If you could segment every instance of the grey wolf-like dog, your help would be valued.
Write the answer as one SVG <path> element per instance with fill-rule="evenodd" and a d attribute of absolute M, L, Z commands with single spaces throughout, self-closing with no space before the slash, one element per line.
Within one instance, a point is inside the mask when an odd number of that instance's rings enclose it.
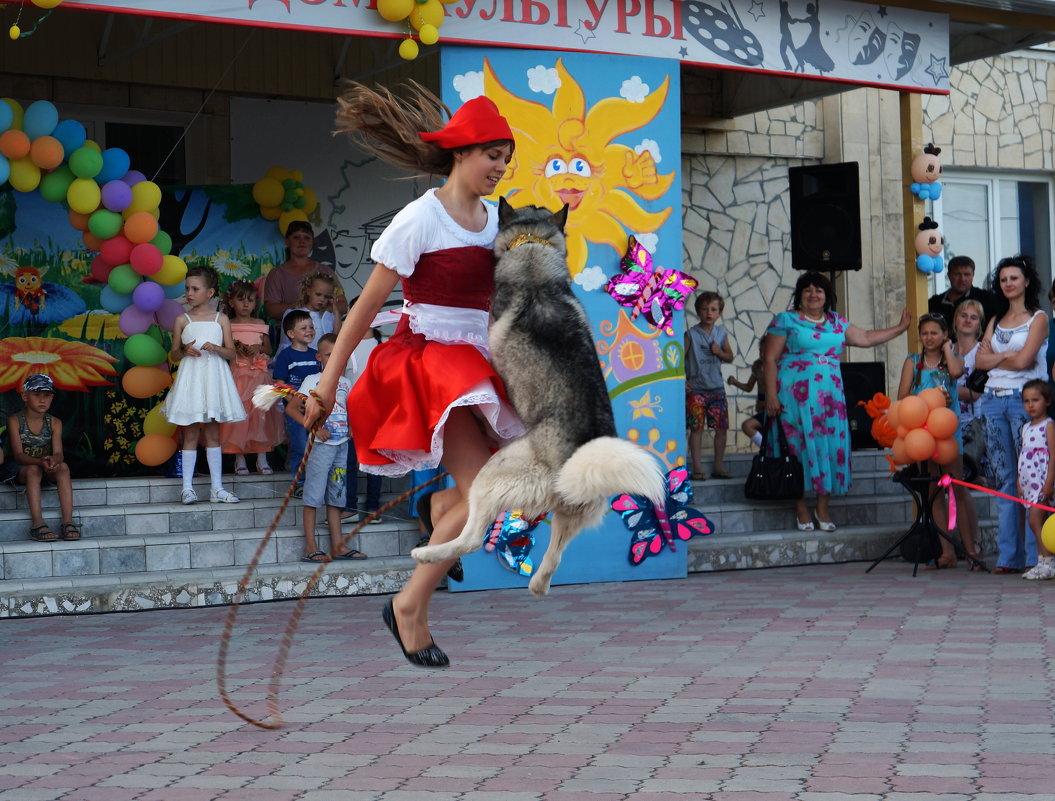
<path fill-rule="evenodd" d="M 502 197 L 499 208 L 499 232 L 495 242 L 496 264 L 489 344 L 492 364 L 503 380 L 511 402 L 525 425 L 526 433 L 495 453 L 479 472 L 468 493 L 468 520 L 460 535 L 450 542 L 413 549 L 412 556 L 423 563 L 449 560 L 480 548 L 491 523 L 507 509 L 521 509 L 528 520 L 552 511 L 550 544 L 528 587 L 537 596 L 545 595 L 566 546 L 582 529 L 597 525 L 608 510 L 608 497 L 623 492 L 642 495 L 661 505 L 665 496 L 664 478 L 655 459 L 640 447 L 617 437 L 612 409 L 586 313 L 573 292 L 567 265 L 564 231 L 568 207 L 555 214 L 536 205 L 515 209 Z"/>

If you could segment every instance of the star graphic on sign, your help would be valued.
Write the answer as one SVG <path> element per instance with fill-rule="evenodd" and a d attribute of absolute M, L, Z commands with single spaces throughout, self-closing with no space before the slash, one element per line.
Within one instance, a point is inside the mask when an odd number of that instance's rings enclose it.
<path fill-rule="evenodd" d="M 884 18 L 888 15 L 888 11 L 886 6 L 879 6 L 878 12 L 877 12 L 880 17 Z"/>
<path fill-rule="evenodd" d="M 575 31 L 576 35 L 579 35 L 582 40 L 583 44 L 596 37 L 596 33 L 590 28 L 589 28 L 584 20 L 580 19 L 578 27 Z"/>
<path fill-rule="evenodd" d="M 756 22 L 760 19 L 765 16 L 761 0 L 752 0 L 751 6 L 748 10 Z"/>
<path fill-rule="evenodd" d="M 688 57 L 688 52 L 687 48 L 683 46 L 679 50 L 679 57 L 684 59 Z"/>
<path fill-rule="evenodd" d="M 938 85 L 944 80 L 948 78 L 948 72 L 946 64 L 946 57 L 939 58 L 931 54 L 929 67 L 924 71 L 931 76 L 935 84 Z"/>

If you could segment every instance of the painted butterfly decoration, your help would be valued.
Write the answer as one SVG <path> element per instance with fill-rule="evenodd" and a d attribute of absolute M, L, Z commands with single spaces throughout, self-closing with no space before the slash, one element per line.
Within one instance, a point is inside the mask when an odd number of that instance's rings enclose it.
<path fill-rule="evenodd" d="M 607 293 L 620 305 L 633 309 L 629 319 L 633 320 L 642 313 L 651 324 L 674 337 L 674 332 L 671 322 L 675 311 L 683 309 L 688 296 L 698 285 L 696 280 L 679 270 L 654 267 L 651 254 L 631 235 L 626 253 L 620 263 L 621 273 L 609 279 L 605 287 Z"/>
<path fill-rule="evenodd" d="M 714 533 L 714 525 L 702 513 L 688 505 L 693 500 L 693 490 L 686 467 L 676 467 L 667 473 L 667 496 L 664 508 L 658 508 L 650 501 L 642 496 L 622 494 L 614 498 L 611 503 L 612 509 L 620 514 L 624 523 L 632 533 L 628 556 L 631 565 L 639 565 L 647 558 L 661 552 L 666 545 L 674 552 L 676 539 L 684 541 L 698 535 L 708 535 Z"/>
<path fill-rule="evenodd" d="M 535 543 L 534 529 L 545 519 L 545 515 L 533 520 L 525 519 L 521 510 L 508 510 L 492 524 L 485 539 L 484 548 L 490 552 L 497 552 L 500 564 L 513 572 L 526 577 L 533 575 L 534 568 L 530 553 Z"/>

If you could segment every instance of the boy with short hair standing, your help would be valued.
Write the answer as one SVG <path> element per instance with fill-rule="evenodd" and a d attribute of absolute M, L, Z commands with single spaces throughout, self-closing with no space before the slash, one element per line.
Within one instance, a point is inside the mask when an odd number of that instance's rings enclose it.
<path fill-rule="evenodd" d="M 704 427 L 714 430 L 714 463 L 711 477 L 725 479 L 732 477 L 724 470 L 724 458 L 729 424 L 727 400 L 720 368 L 722 363 L 730 363 L 734 358 L 727 329 L 716 323 L 724 310 L 724 300 L 717 292 L 707 291 L 700 294 L 694 303 L 699 323 L 686 331 L 685 342 L 686 386 L 687 399 L 686 408 L 689 433 L 689 453 L 693 480 L 704 480 L 706 476 L 701 465 L 702 436 Z"/>
<path fill-rule="evenodd" d="M 346 504 L 347 490 L 347 454 L 350 435 L 348 421 L 347 396 L 352 384 L 342 375 L 338 380 L 334 406 L 324 424 L 317 429 L 315 443 L 305 468 L 302 512 L 305 543 L 304 562 L 322 562 L 326 554 L 318 547 L 315 535 L 317 508 L 325 506 L 332 559 L 366 559 L 366 555 L 356 549 L 338 553 L 341 540 L 340 515 Z M 320 337 L 316 356 L 320 370 L 326 366 L 337 338 L 331 333 Z M 299 392 L 306 395 L 317 386 L 322 372 L 317 372 L 303 379 Z M 299 403 L 287 407 L 287 414 L 299 425 L 303 426 L 303 414 Z"/>
<path fill-rule="evenodd" d="M 321 368 L 317 359 L 317 351 L 309 346 L 315 337 L 314 325 L 308 311 L 294 310 L 285 315 L 282 324 L 291 344 L 275 357 L 272 370 L 273 379 L 287 384 L 299 391 L 304 380 L 308 376 L 319 372 Z M 307 441 L 306 429 L 293 417 L 292 411 L 303 406 L 303 402 L 291 401 L 286 403 L 285 423 L 289 447 L 289 470 L 295 475 L 304 453 Z M 303 489 L 303 473 L 294 493 L 299 497 Z"/>

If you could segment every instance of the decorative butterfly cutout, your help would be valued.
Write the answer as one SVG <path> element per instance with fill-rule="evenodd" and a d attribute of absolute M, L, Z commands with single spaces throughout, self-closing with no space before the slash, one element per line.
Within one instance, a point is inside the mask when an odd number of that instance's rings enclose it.
<path fill-rule="evenodd" d="M 509 510 L 492 524 L 485 539 L 484 548 L 490 552 L 496 552 L 502 565 L 512 571 L 526 577 L 533 575 L 534 566 L 529 554 L 535 543 L 534 529 L 544 520 L 545 515 L 533 520 L 525 519 L 521 510 Z"/>
<path fill-rule="evenodd" d="M 693 500 L 693 490 L 686 467 L 676 467 L 667 473 L 667 496 L 664 508 L 658 508 L 650 501 L 642 496 L 622 494 L 611 501 L 613 511 L 619 512 L 624 523 L 632 534 L 628 556 L 630 564 L 637 565 L 650 556 L 660 553 L 665 545 L 674 551 L 676 538 L 684 541 L 696 535 L 708 535 L 714 533 L 714 526 L 702 513 L 688 505 Z"/>
<path fill-rule="evenodd" d="M 630 319 L 634 320 L 641 312 L 651 324 L 663 330 L 670 336 L 675 336 L 671 323 L 674 312 L 683 308 L 687 297 L 698 285 L 696 280 L 679 270 L 654 268 L 651 254 L 631 235 L 626 253 L 620 263 L 621 273 L 609 279 L 605 288 L 609 295 L 621 305 L 632 309 Z"/>

